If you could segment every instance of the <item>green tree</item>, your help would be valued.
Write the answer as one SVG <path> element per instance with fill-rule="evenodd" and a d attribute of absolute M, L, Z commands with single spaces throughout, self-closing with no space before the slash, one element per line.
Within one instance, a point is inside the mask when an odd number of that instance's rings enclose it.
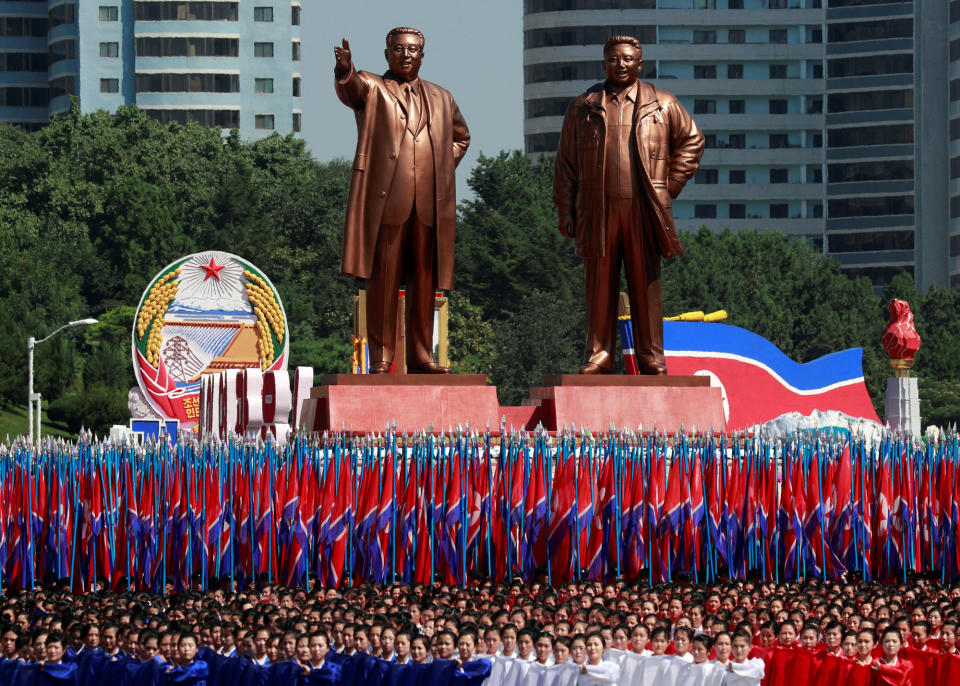
<path fill-rule="evenodd" d="M 453 291 L 449 297 L 449 354 L 452 372 L 464 374 L 489 374 L 493 366 L 495 351 L 495 328 L 494 323 L 484 318 L 481 309 L 471 303 L 467 297 L 458 291 Z"/>
<path fill-rule="evenodd" d="M 519 305 L 515 310 L 505 312 L 504 317 L 494 323 L 495 347 L 491 368 L 491 380 L 498 388 L 499 401 L 506 405 L 517 405 L 528 396 L 530 388 L 540 385 L 543 375 L 569 372 L 576 369 L 580 363 L 585 322 L 582 304 L 579 308 L 555 294 L 534 289 L 521 297 Z"/>
<path fill-rule="evenodd" d="M 550 294 L 562 301 L 571 303 L 583 298 L 583 262 L 575 256 L 573 242 L 559 234 L 552 198 L 553 160 L 547 156 L 534 161 L 516 151 L 511 154 L 503 151 L 496 157 L 481 156 L 467 181 L 477 197 L 461 203 L 458 221 L 456 286 L 490 320 L 500 317 L 502 311 L 516 311 L 524 297 L 536 289 Z"/>

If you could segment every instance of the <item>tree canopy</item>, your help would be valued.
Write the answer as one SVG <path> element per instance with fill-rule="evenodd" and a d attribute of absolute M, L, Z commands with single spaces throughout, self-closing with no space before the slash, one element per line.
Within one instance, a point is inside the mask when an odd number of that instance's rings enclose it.
<path fill-rule="evenodd" d="M 161 125 L 133 107 L 83 115 L 75 108 L 34 134 L 0 124 L 0 342 L 7 354 L 0 356 L 0 407 L 25 404 L 27 336 L 43 337 L 68 320 L 94 316 L 99 324 L 56 337 L 37 348 L 35 386 L 49 403 L 48 412 L 76 429 L 83 425 L 100 431 L 127 420 L 126 397 L 134 382 L 130 357 L 130 333 L 134 311 L 147 281 L 167 263 L 188 253 L 211 249 L 225 250 L 254 261 L 275 283 L 290 321 L 291 365 L 312 365 L 319 373 L 346 372 L 350 363 L 353 296 L 361 285 L 339 274 L 340 241 L 352 165 L 342 160 L 318 162 L 299 138 L 274 136 L 252 143 L 195 125 Z M 862 345 L 870 392 L 881 411 L 887 362 L 880 345 L 888 297 L 904 297 L 911 303 L 923 343 L 915 369 L 921 380 L 924 421 L 956 421 L 960 413 L 960 288 L 917 294 L 909 277 L 895 280 L 881 299 L 866 280 L 847 279 L 836 262 L 816 253 L 806 242 L 775 232 L 701 232 L 683 237 L 686 254 L 663 264 L 664 314 L 724 308 L 730 321 L 767 337 L 798 362 L 844 348 Z M 459 204 L 455 290 L 451 295 L 451 355 L 454 371 L 488 373 L 505 403 L 519 403 L 544 373 L 573 372 L 579 364 L 584 334 L 583 269 L 571 241 L 558 234 L 552 200 L 552 159 L 532 160 L 519 152 L 481 158 L 467 179 L 475 196 Z"/>

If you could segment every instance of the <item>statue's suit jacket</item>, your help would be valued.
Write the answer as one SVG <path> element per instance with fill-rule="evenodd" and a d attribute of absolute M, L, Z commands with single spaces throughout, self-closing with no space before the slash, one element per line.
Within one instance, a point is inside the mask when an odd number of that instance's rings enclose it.
<path fill-rule="evenodd" d="M 598 83 L 571 102 L 564 120 L 555 164 L 554 197 L 560 226 L 573 225 L 577 255 L 596 259 L 604 256 L 606 221 L 605 215 L 604 164 L 606 129 L 606 95 L 604 83 Z M 674 179 L 681 187 L 697 172 L 706 141 L 693 119 L 673 95 L 640 81 L 634 116 L 635 139 L 641 171 L 638 187 L 648 198 L 656 219 L 653 228 L 655 242 L 662 257 L 673 257 L 684 252 L 674 225 L 671 197 L 668 192 L 668 179 Z"/>
<path fill-rule="evenodd" d="M 405 130 L 405 97 L 401 86 L 388 72 L 381 76 L 351 68 L 351 72 L 336 82 L 336 92 L 342 102 L 356 111 L 358 137 L 344 230 L 341 273 L 367 279 L 372 270 L 376 243 L 384 208 L 393 183 Z M 455 169 L 467 150 L 470 140 L 468 128 L 450 92 L 421 78 L 426 125 L 423 131 L 431 140 L 434 165 L 434 223 L 437 251 L 437 288 L 452 289 L 456 216 Z"/>

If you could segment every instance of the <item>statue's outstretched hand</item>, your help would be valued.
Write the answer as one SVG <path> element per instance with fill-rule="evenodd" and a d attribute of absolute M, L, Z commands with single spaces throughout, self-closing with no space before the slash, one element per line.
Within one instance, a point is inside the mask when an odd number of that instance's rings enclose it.
<path fill-rule="evenodd" d="M 347 38 L 342 38 L 342 46 L 334 46 L 336 62 L 335 70 L 338 75 L 344 75 L 349 71 L 352 64 L 352 55 Z"/>

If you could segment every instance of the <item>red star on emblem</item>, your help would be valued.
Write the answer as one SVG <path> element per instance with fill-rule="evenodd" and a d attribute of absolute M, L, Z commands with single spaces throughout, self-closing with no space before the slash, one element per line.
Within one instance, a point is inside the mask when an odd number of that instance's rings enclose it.
<path fill-rule="evenodd" d="M 200 265 L 206 272 L 204 279 L 204 281 L 214 276 L 219 282 L 221 278 L 219 273 L 224 267 L 224 265 L 217 265 L 212 256 L 208 265 Z"/>

